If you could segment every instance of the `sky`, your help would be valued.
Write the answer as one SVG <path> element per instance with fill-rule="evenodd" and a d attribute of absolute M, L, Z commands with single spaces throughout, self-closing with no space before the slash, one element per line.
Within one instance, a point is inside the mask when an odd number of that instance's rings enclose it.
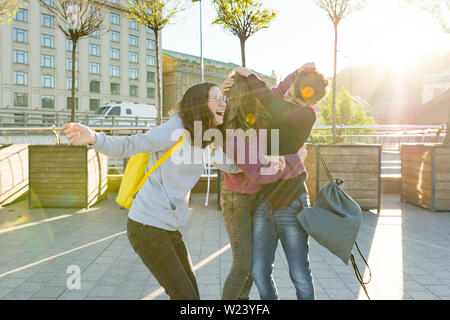
<path fill-rule="evenodd" d="M 440 27 L 426 12 L 406 4 L 401 0 L 366 0 L 365 8 L 351 13 L 340 22 L 338 29 L 338 71 L 345 67 L 373 64 L 383 64 L 394 65 L 401 68 L 413 63 L 423 54 L 433 52 L 442 53 L 450 51 L 450 34 L 443 33 Z M 277 16 L 269 28 L 258 31 L 246 41 L 246 55 L 247 67 L 268 75 L 274 70 L 278 78 L 285 76 L 306 62 L 314 61 L 318 69 L 327 76 L 333 75 L 334 28 L 325 11 L 317 6 L 314 0 L 264 0 L 264 6 L 275 10 Z M 167 49 L 200 56 L 200 23 L 199 2 L 193 3 L 186 0 L 187 8 L 175 18 L 175 23 L 163 28 L 162 47 Z M 241 65 L 240 45 L 238 38 L 225 30 L 219 25 L 211 25 L 216 13 L 209 0 L 203 0 L 202 8 L 203 24 L 203 57 Z"/>

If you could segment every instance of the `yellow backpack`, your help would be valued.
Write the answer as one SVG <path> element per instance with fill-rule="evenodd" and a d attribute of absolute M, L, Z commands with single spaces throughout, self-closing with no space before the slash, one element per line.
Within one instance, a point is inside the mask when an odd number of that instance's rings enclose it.
<path fill-rule="evenodd" d="M 151 173 L 153 172 L 179 148 L 183 141 L 185 136 L 183 135 L 175 145 L 174 145 L 159 159 L 155 163 L 145 175 L 145 170 L 149 162 L 150 157 L 150 153 L 141 153 L 133 155 L 129 160 L 122 178 L 118 194 L 116 198 L 116 203 L 129 210 L 136 195 Z"/>

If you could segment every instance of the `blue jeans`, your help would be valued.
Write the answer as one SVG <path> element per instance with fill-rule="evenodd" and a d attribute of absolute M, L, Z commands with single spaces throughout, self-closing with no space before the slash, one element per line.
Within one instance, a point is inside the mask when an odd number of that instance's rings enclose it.
<path fill-rule="evenodd" d="M 288 206 L 276 210 L 272 210 L 271 204 L 264 195 L 261 195 L 255 206 L 255 211 L 253 223 L 253 253 L 252 276 L 257 287 L 262 300 L 277 300 L 279 297 L 273 277 L 275 253 L 278 245 L 278 240 L 280 240 L 288 263 L 290 277 L 295 287 L 297 299 L 302 300 L 314 300 L 314 289 L 308 256 L 309 252 L 308 235 L 301 226 L 295 216 L 299 210 L 301 205 L 305 206 L 309 206 L 309 197 L 307 193 L 303 193 L 300 197 L 292 202 Z"/>

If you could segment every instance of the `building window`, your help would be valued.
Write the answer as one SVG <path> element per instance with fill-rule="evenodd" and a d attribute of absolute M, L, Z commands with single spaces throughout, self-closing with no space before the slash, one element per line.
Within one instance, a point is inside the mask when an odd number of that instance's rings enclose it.
<path fill-rule="evenodd" d="M 99 93 L 100 91 L 100 81 L 97 81 L 94 80 L 90 81 L 90 92 L 94 92 Z"/>
<path fill-rule="evenodd" d="M 155 82 L 155 72 L 147 71 L 147 82 Z"/>
<path fill-rule="evenodd" d="M 120 67 L 118 66 L 110 66 L 110 76 L 116 77 L 120 77 Z"/>
<path fill-rule="evenodd" d="M 155 98 L 155 88 L 147 88 L 147 97 L 150 98 Z"/>
<path fill-rule="evenodd" d="M 28 85 L 28 73 L 26 72 L 14 72 L 13 77 L 14 75 L 14 84 L 19 85 Z"/>
<path fill-rule="evenodd" d="M 129 45 L 132 46 L 137 47 L 138 45 L 138 37 L 133 35 L 129 35 Z"/>
<path fill-rule="evenodd" d="M 13 40 L 16 42 L 28 43 L 28 31 L 26 30 L 14 28 L 13 33 Z"/>
<path fill-rule="evenodd" d="M 98 38 L 100 38 L 100 32 L 98 29 L 96 30 L 95 31 L 91 33 L 91 37 Z"/>
<path fill-rule="evenodd" d="M 154 34 L 154 31 L 152 29 L 148 28 L 147 28 L 146 32 L 150 34 Z"/>
<path fill-rule="evenodd" d="M 137 21 L 133 20 L 129 20 L 129 28 L 134 30 L 138 30 L 138 25 Z"/>
<path fill-rule="evenodd" d="M 138 87 L 136 86 L 130 86 L 130 96 L 138 96 Z"/>
<path fill-rule="evenodd" d="M 55 97 L 53 96 L 49 96 L 45 95 L 47 96 L 42 96 L 42 108 L 54 109 L 55 107 Z"/>
<path fill-rule="evenodd" d="M 138 53 L 134 52 L 129 52 L 129 62 L 132 63 L 138 63 Z"/>
<path fill-rule="evenodd" d="M 150 39 L 147 39 L 147 49 L 152 50 L 156 49 L 155 48 L 155 41 Z"/>
<path fill-rule="evenodd" d="M 14 18 L 14 20 L 18 21 L 27 22 L 28 22 L 28 10 L 23 8 L 20 8 L 17 12 Z"/>
<path fill-rule="evenodd" d="M 54 48 L 54 36 L 46 34 L 41 34 L 41 46 L 44 47 L 50 48 Z"/>
<path fill-rule="evenodd" d="M 41 66 L 43 67 L 54 68 L 54 56 L 50 55 L 43 55 L 45 54 L 41 55 Z"/>
<path fill-rule="evenodd" d="M 52 7 L 54 7 L 54 0 L 44 0 L 44 2 L 48 5 Z"/>
<path fill-rule="evenodd" d="M 67 90 L 71 90 L 72 88 L 72 78 L 66 78 L 66 88 Z M 78 79 L 75 79 L 75 89 L 78 90 Z"/>
<path fill-rule="evenodd" d="M 71 110 L 72 108 L 72 97 L 67 97 L 67 109 Z M 76 106 L 76 110 L 78 110 L 79 105 L 79 101 L 77 96 L 76 98 L 75 104 Z"/>
<path fill-rule="evenodd" d="M 42 13 L 41 16 L 41 26 L 47 27 L 50 28 L 54 28 L 54 20 L 53 16 L 52 16 L 45 14 Z"/>
<path fill-rule="evenodd" d="M 120 32 L 116 31 L 111 31 L 110 34 L 110 40 L 113 42 L 120 42 Z"/>
<path fill-rule="evenodd" d="M 100 100 L 98 99 L 90 99 L 90 111 L 96 111 L 100 105 Z"/>
<path fill-rule="evenodd" d="M 111 94 L 116 95 L 120 95 L 120 84 L 116 83 L 111 83 Z"/>
<path fill-rule="evenodd" d="M 66 61 L 66 70 L 67 70 L 71 71 L 72 69 L 72 60 L 71 58 L 67 58 Z M 76 60 L 75 63 L 75 70 L 78 71 L 79 71 L 78 66 L 78 60 Z"/>
<path fill-rule="evenodd" d="M 116 48 L 110 48 L 110 58 L 115 60 L 119 60 L 120 58 L 120 50 Z"/>
<path fill-rule="evenodd" d="M 147 55 L 147 65 L 150 66 L 155 66 L 155 57 L 153 56 Z"/>
<path fill-rule="evenodd" d="M 100 56 L 100 46 L 96 44 L 89 44 L 89 54 L 93 56 Z"/>
<path fill-rule="evenodd" d="M 28 94 L 26 93 L 21 93 L 15 92 L 14 95 L 14 106 L 17 107 L 28 107 Z"/>
<path fill-rule="evenodd" d="M 13 62 L 16 63 L 24 64 L 28 64 L 28 52 L 19 50 L 13 50 Z"/>
<path fill-rule="evenodd" d="M 120 23 L 120 15 L 119 15 L 115 13 L 110 13 L 110 24 L 112 24 L 119 25 Z"/>
<path fill-rule="evenodd" d="M 89 65 L 89 73 L 96 74 L 100 74 L 100 64 L 98 63 L 90 62 Z"/>
<path fill-rule="evenodd" d="M 54 76 L 52 75 L 42 75 L 41 80 L 41 86 L 45 88 L 54 88 L 55 83 L 54 80 Z"/>
<path fill-rule="evenodd" d="M 129 79 L 133 80 L 137 80 L 138 78 L 138 70 L 136 69 L 130 69 L 129 72 Z"/>

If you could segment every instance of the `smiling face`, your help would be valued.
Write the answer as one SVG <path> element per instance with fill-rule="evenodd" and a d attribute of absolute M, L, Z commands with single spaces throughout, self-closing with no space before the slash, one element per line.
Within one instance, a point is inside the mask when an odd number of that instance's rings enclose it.
<path fill-rule="evenodd" d="M 224 98 L 221 91 L 218 87 L 214 86 L 210 88 L 209 92 L 209 96 L 207 105 L 210 110 L 214 116 L 215 122 L 215 126 L 217 126 L 223 124 L 225 111 L 226 109 L 226 103 L 224 102 Z"/>

